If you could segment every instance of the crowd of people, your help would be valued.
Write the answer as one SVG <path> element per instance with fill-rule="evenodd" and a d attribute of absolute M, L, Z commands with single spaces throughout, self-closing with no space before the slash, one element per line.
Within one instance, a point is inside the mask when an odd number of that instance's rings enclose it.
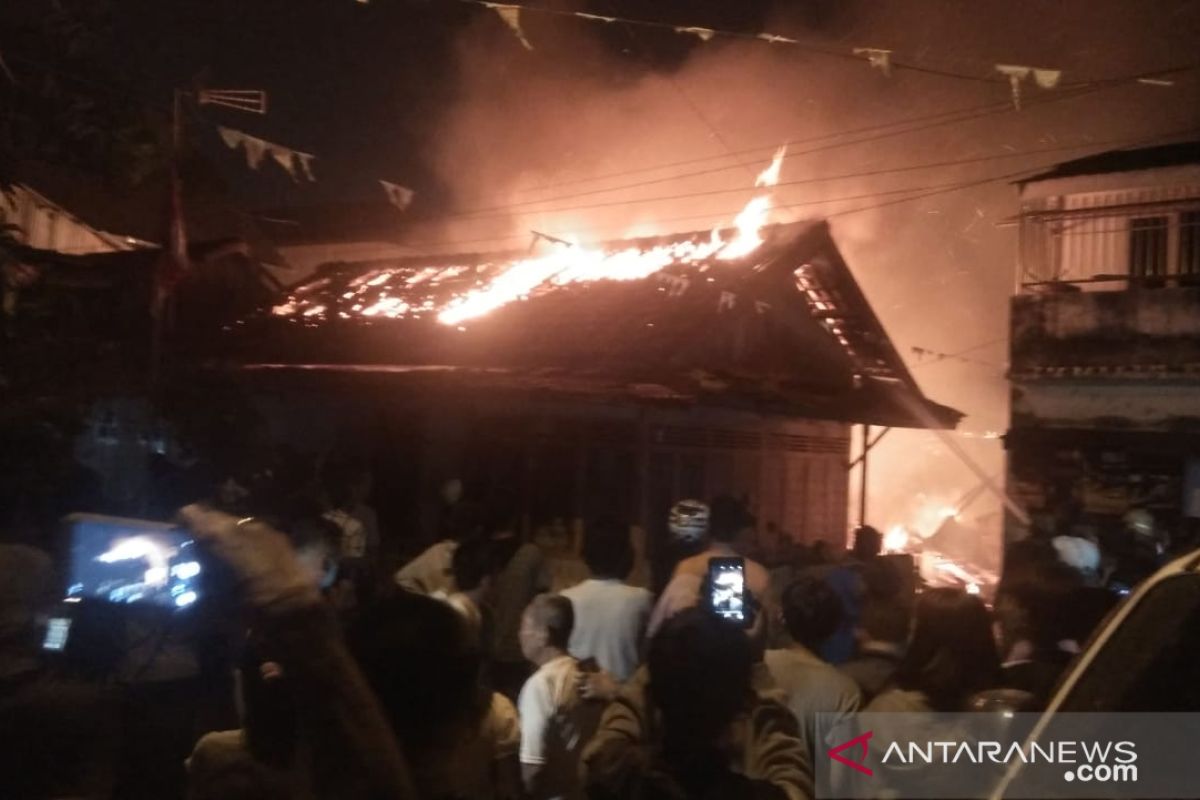
<path fill-rule="evenodd" d="M 603 517 L 585 524 L 580 551 L 589 576 L 568 588 L 557 587 L 542 549 L 520 533 L 516 516 L 475 507 L 456 481 L 444 486 L 438 540 L 389 575 L 379 567 L 379 527 L 369 506 L 370 476 L 363 470 L 343 469 L 321 503 L 284 514 L 253 515 L 253 498 L 230 497 L 226 510 L 190 504 L 178 519 L 213 560 L 217 581 L 206 623 L 148 620 L 137 667 L 128 653 L 116 654 L 101 670 L 92 662 L 50 660 L 42 648 L 45 618 L 57 600 L 49 556 L 29 547 L 0 544 L 0 728 L 23 733 L 0 750 L 0 781 L 6 797 L 188 797 L 194 800 L 273 800 L 277 798 L 652 798 L 813 798 L 813 754 L 823 752 L 818 715 L 851 715 L 858 711 L 962 711 L 986 707 L 988 693 L 1003 688 L 1030 711 L 1045 705 L 1057 679 L 1116 597 L 1094 586 L 1049 543 L 1029 541 L 1012 549 L 992 607 L 960 588 L 920 588 L 907 559 L 882 556 L 879 532 L 861 527 L 843 557 L 771 569 L 739 553 L 739 538 L 754 521 L 733 497 L 680 501 L 670 511 L 669 579 L 658 594 L 629 582 L 637 557 L 627 522 Z M 706 608 L 710 559 L 742 559 L 746 621 L 735 625 Z M 230 681 L 170 681 L 188 658 L 200 674 L 226 673 Z M 181 700 L 190 710 L 182 727 L 174 717 Z"/>

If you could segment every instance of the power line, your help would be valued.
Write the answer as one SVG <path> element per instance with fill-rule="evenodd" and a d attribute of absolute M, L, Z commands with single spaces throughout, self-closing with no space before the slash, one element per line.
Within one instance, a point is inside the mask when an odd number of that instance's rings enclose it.
<path fill-rule="evenodd" d="M 889 196 L 901 194 L 909 195 L 827 214 L 825 219 L 833 219 L 980 186 L 999 181 L 1009 181 L 1040 172 L 1054 166 L 1056 161 L 962 182 L 920 187 L 911 187 L 861 195 L 777 205 L 775 209 L 786 209 Z M 522 242 L 526 236 L 490 237 L 440 242 L 413 242 L 408 246 L 446 248 L 481 243 Z M 659 218 L 656 222 L 675 222 L 726 217 L 736 213 L 742 209 L 731 209 L 723 212 L 715 212 L 672 218 Z M 1173 133 L 1131 141 L 1127 144 L 1147 143 L 1179 134 Z M 587 229 L 589 233 L 606 230 L 629 229 L 630 225 L 624 224 L 619 226 L 605 226 Z M 561 231 L 550 234 L 562 237 L 574 236 L 580 231 Z"/>
<path fill-rule="evenodd" d="M 734 165 L 716 167 L 668 176 L 584 191 L 566 193 L 549 197 L 506 204 L 479 207 L 456 212 L 449 217 L 470 216 L 487 212 L 502 212 L 538 204 L 598 195 L 714 174 L 748 166 L 745 162 Z M 832 142 L 789 154 L 791 158 L 872 142 L 961 122 L 971 121 L 992 115 L 995 111 L 953 117 L 896 131 L 889 131 L 848 141 L 840 139 Z M 1110 87 L 1106 85 L 1060 95 L 1040 101 L 1038 106 L 1075 99 Z M 1200 68 L 1199 64 L 1187 69 Z M 794 142 L 784 142 L 789 146 Z"/>
<path fill-rule="evenodd" d="M 870 125 L 802 138 L 798 138 L 722 154 L 681 160 L 564 181 L 544 184 L 515 190 L 515 194 L 533 193 L 559 187 L 575 185 L 676 167 L 722 160 L 731 157 L 772 152 L 782 144 L 788 147 L 889 129 L 905 125 L 945 119 L 964 115 L 962 120 L 952 118 L 949 122 L 968 121 L 1002 112 L 1015 111 L 1011 102 L 1007 100 Z M 1077 90 L 1088 88 L 1103 89 L 1199 69 L 1199 64 L 1188 65 L 1088 82 L 1065 85 L 1071 90 L 1070 98 L 1085 94 Z M 1027 108 L 1050 102 L 1055 98 L 1045 98 L 1026 103 Z M 733 169 L 747 164 L 740 164 L 723 168 Z M 895 134 L 900 135 L 911 131 L 903 130 Z M 928 128 L 912 128 L 914 132 Z"/>
<path fill-rule="evenodd" d="M 697 35 L 703 32 L 704 36 L 731 39 L 757 41 L 790 46 L 808 53 L 868 65 L 868 61 L 861 55 L 845 51 L 826 48 L 800 41 L 794 38 L 766 33 L 757 34 L 641 19 L 600 15 L 521 4 L 491 2 L 490 0 L 459 0 L 463 2 L 488 8 L 504 7 L 560 17 L 567 17 L 595 22 L 616 23 L 686 34 Z M 891 50 L 889 54 L 888 63 L 891 68 L 953 79 L 992 84 L 1008 83 L 1007 79 L 1000 76 L 983 76 L 960 73 L 898 60 L 890 56 Z"/>
<path fill-rule="evenodd" d="M 975 157 L 840 174 L 821 177 L 811 177 L 776 183 L 773 189 L 859 178 L 956 166 L 1080 149 L 1128 144 L 1131 139 L 1119 139 L 1001 153 Z M 537 214 L 584 210 L 654 202 L 660 202 L 726 194 L 744 193 L 754 191 L 751 187 L 741 186 L 734 188 L 706 190 L 676 194 L 615 200 L 582 205 L 524 209 L 521 213 Z M 465 217 L 479 219 L 510 215 L 515 210 L 529 204 L 553 201 L 545 200 L 514 204 L 499 212 L 489 213 L 467 211 L 444 215 L 442 219 Z M 1163 138 L 1190 132 L 1195 129 L 1163 134 Z"/>

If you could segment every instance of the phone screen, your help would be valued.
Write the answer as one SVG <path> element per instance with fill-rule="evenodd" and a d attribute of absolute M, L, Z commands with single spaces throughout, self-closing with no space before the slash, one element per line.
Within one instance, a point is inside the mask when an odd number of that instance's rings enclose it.
<path fill-rule="evenodd" d="M 186 531 L 162 523 L 91 515 L 74 515 L 67 518 L 71 531 L 69 577 L 66 599 L 70 601 L 95 598 L 117 603 L 147 603 L 178 609 L 188 608 L 199 599 L 202 567 L 194 542 Z"/>
<path fill-rule="evenodd" d="M 711 611 L 719 617 L 744 625 L 747 621 L 745 602 L 745 573 L 744 560 L 740 558 L 714 558 L 709 560 L 709 606 Z"/>
<path fill-rule="evenodd" d="M 44 650 L 60 652 L 65 649 L 68 639 L 72 619 L 64 617 L 55 617 L 48 620 L 46 634 L 42 646 Z"/>

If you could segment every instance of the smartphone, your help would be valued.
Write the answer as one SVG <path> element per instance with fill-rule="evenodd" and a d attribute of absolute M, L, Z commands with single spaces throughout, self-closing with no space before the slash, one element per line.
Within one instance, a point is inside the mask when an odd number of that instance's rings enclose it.
<path fill-rule="evenodd" d="M 44 640 L 41 647 L 46 651 L 61 652 L 66 648 L 71 625 L 71 619 L 67 617 L 54 617 L 49 619 Z"/>
<path fill-rule="evenodd" d="M 202 565 L 198 549 L 188 532 L 175 526 L 151 521 L 81 514 L 66 517 L 70 532 L 69 580 L 65 598 L 67 602 L 94 599 L 123 604 L 146 603 L 181 610 L 192 606 L 200 598 Z"/>
<path fill-rule="evenodd" d="M 708 604 L 710 611 L 719 617 L 744 626 L 751 622 L 746 606 L 745 585 L 745 561 L 739 557 L 728 558 L 710 558 L 708 566 Z"/>

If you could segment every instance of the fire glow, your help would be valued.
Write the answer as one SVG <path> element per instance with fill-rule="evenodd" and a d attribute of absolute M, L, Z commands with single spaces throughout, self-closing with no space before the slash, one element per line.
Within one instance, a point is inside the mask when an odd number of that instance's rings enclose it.
<path fill-rule="evenodd" d="M 550 253 L 511 262 L 498 274 L 483 279 L 474 287 L 451 296 L 448 300 L 435 298 L 434 290 L 446 280 L 460 280 L 474 269 L 477 274 L 488 270 L 487 266 L 474 268 L 459 266 L 425 269 L 403 280 L 409 290 L 428 290 L 429 294 L 419 300 L 406 291 L 404 299 L 389 294 L 385 285 L 401 270 L 389 269 L 373 271 L 353 281 L 341 297 L 352 302 L 351 309 L 358 316 L 394 319 L 433 313 L 443 325 L 458 326 L 543 289 L 602 280 L 625 281 L 644 279 L 671 265 L 695 265 L 708 260 L 731 261 L 747 257 L 763 244 L 761 229 L 768 223 L 772 204 L 769 190 L 753 197 L 734 220 L 734 227 L 728 240 L 721 229 L 715 227 L 706 241 L 686 241 L 642 248 L 634 247 L 610 251 L 566 241 L 550 241 Z M 325 315 L 326 306 L 309 301 L 299 292 L 271 310 L 275 316 L 311 318 Z M 756 177 L 755 188 L 769 189 L 778 183 L 786 148 L 778 148 L 769 166 Z"/>

